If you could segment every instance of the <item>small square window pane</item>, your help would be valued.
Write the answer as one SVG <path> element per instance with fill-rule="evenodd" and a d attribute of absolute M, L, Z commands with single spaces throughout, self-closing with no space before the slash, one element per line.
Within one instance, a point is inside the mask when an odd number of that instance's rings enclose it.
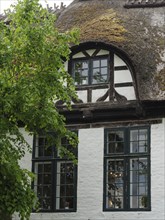
<path fill-rule="evenodd" d="M 88 76 L 88 70 L 82 70 L 82 74 L 81 72 L 82 76 Z"/>
<path fill-rule="evenodd" d="M 107 66 L 108 65 L 107 60 L 108 59 L 102 59 L 101 62 L 101 67 Z"/>
<path fill-rule="evenodd" d="M 35 153 L 39 153 L 35 156 L 39 157 L 43 157 L 44 155 L 44 146 L 39 146 L 38 148 L 38 152 Z"/>
<path fill-rule="evenodd" d="M 147 188 L 145 183 L 140 183 L 139 186 L 139 195 L 143 195 L 147 193 Z"/>
<path fill-rule="evenodd" d="M 43 184 L 43 174 L 38 174 L 37 179 L 37 183 L 38 185 Z"/>
<path fill-rule="evenodd" d="M 38 140 L 38 146 L 45 146 L 45 137 L 39 137 Z"/>
<path fill-rule="evenodd" d="M 83 63 L 81 62 L 76 62 L 75 65 L 75 70 L 77 70 L 82 69 Z"/>
<path fill-rule="evenodd" d="M 74 189 L 73 185 L 66 185 L 66 196 L 74 196 Z"/>
<path fill-rule="evenodd" d="M 45 210 L 50 210 L 51 208 L 51 199 L 47 198 L 44 198 L 40 199 L 40 200 L 42 204 L 42 209 Z"/>
<path fill-rule="evenodd" d="M 131 130 L 130 135 L 130 141 L 138 141 L 138 130 Z"/>
<path fill-rule="evenodd" d="M 82 64 L 82 69 L 88 69 L 88 62 L 87 61 L 83 61 Z"/>
<path fill-rule="evenodd" d="M 35 172 L 38 173 L 43 173 L 44 171 L 43 167 L 44 169 L 44 164 L 40 163 L 41 164 L 36 163 L 35 166 L 36 164 Z M 37 169 L 38 169 L 38 170 L 37 171 Z"/>
<path fill-rule="evenodd" d="M 93 61 L 93 67 L 95 68 L 100 66 L 100 60 L 97 60 Z"/>
<path fill-rule="evenodd" d="M 139 202 L 140 208 L 147 208 L 149 205 L 149 199 L 147 195 L 148 194 L 145 194 L 139 197 Z"/>
<path fill-rule="evenodd" d="M 107 77 L 107 68 L 101 68 L 101 75 L 106 75 Z"/>
<path fill-rule="evenodd" d="M 73 197 L 62 197 L 60 200 L 60 209 L 67 209 L 65 210 L 69 209 L 73 209 L 74 199 Z"/>
<path fill-rule="evenodd" d="M 44 173 L 51 173 L 51 164 L 44 164 Z"/>
<path fill-rule="evenodd" d="M 39 187 L 35 187 L 34 189 L 37 194 L 38 197 L 42 197 L 43 195 L 43 187 L 41 186 L 37 186 Z"/>
<path fill-rule="evenodd" d="M 130 196 L 130 208 L 139 208 L 139 196 L 135 195 L 136 196 Z"/>
<path fill-rule="evenodd" d="M 147 136 L 148 134 L 147 129 L 142 129 L 140 130 L 139 131 L 139 140 L 147 140 Z"/>
<path fill-rule="evenodd" d="M 124 151 L 124 135 L 123 131 L 112 131 L 108 133 L 107 138 L 108 145 L 107 146 L 107 153 L 123 153 Z"/>
<path fill-rule="evenodd" d="M 43 188 L 43 196 L 46 197 L 51 197 L 51 186 L 49 185 L 45 186 Z"/>
<path fill-rule="evenodd" d="M 130 142 L 130 153 L 138 153 L 139 151 L 139 144 L 136 140 L 136 142 Z"/>
<path fill-rule="evenodd" d="M 139 152 L 143 153 L 141 152 L 147 152 L 147 150 L 148 146 L 146 145 L 148 145 L 147 142 L 148 141 L 139 141 Z"/>
<path fill-rule="evenodd" d="M 44 174 L 43 177 L 43 183 L 46 184 L 51 184 L 51 175 L 49 174 Z"/>
<path fill-rule="evenodd" d="M 112 131 L 108 133 L 108 141 L 124 141 L 124 132 L 122 131 Z"/>

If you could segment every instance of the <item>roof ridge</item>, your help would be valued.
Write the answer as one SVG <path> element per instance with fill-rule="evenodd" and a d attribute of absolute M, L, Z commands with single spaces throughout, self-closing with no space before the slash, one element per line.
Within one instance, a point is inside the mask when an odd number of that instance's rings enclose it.
<path fill-rule="evenodd" d="M 127 0 L 127 1 L 124 7 L 129 8 L 145 7 L 161 7 L 165 6 L 165 0 Z"/>

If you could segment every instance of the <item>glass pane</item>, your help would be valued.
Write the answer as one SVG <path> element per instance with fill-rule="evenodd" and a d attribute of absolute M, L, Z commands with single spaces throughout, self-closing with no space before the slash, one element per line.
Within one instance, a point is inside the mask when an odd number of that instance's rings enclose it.
<path fill-rule="evenodd" d="M 50 185 L 46 185 L 48 186 L 44 186 L 43 189 L 43 195 L 46 197 L 51 197 L 51 189 Z"/>
<path fill-rule="evenodd" d="M 42 203 L 42 210 L 50 210 L 51 208 L 51 199 L 47 198 L 43 198 L 42 201 L 40 198 L 40 200 Z"/>
<path fill-rule="evenodd" d="M 107 167 L 106 176 L 106 207 L 109 208 L 123 208 L 124 189 L 123 173 L 124 171 L 124 161 L 121 159 L 112 160 L 114 159 L 110 160 L 107 160 L 107 164 L 106 169 Z"/>
<path fill-rule="evenodd" d="M 130 152 L 133 153 L 140 153 L 147 152 L 148 150 L 148 130 L 146 129 L 141 129 L 137 130 L 131 130 L 130 133 Z"/>
<path fill-rule="evenodd" d="M 138 130 L 131 130 L 130 135 L 130 140 L 133 141 L 138 141 Z"/>
<path fill-rule="evenodd" d="M 137 153 L 139 151 L 138 146 L 138 142 L 131 142 L 130 145 L 130 152 L 133 153 Z"/>
<path fill-rule="evenodd" d="M 98 67 L 98 69 L 94 69 L 93 71 L 93 75 L 92 84 L 101 83 L 102 83 L 106 82 L 107 78 L 107 71 L 104 70 L 104 67 L 101 71 Z"/>
<path fill-rule="evenodd" d="M 139 131 L 139 138 L 140 142 L 142 140 L 147 140 L 147 137 L 148 133 L 147 129 L 142 129 L 140 130 Z"/>
<path fill-rule="evenodd" d="M 37 139 L 36 137 L 36 142 L 35 157 L 53 156 L 52 155 L 52 147 L 49 147 L 47 144 L 46 138 L 41 136 L 40 135 Z"/>
<path fill-rule="evenodd" d="M 75 63 L 74 66 L 74 71 L 73 76 L 75 80 L 75 85 L 83 85 L 88 84 L 88 61 L 79 61 Z"/>
<path fill-rule="evenodd" d="M 102 59 L 101 62 L 101 67 L 106 66 L 107 68 L 108 62 L 107 64 L 107 59 Z"/>
<path fill-rule="evenodd" d="M 50 184 L 51 182 L 51 175 L 49 174 L 44 174 L 43 177 L 43 184 Z"/>
<path fill-rule="evenodd" d="M 101 74 L 103 75 L 107 75 L 107 68 L 101 68 Z"/>
<path fill-rule="evenodd" d="M 88 69 L 88 62 L 87 61 L 83 61 L 82 64 L 82 69 Z"/>
<path fill-rule="evenodd" d="M 147 162 L 147 158 L 133 158 L 135 159 L 130 159 L 130 208 L 144 208 L 141 203 L 141 199 L 144 195 L 148 195 L 148 173 Z"/>
<path fill-rule="evenodd" d="M 73 163 L 69 162 L 58 162 L 57 165 L 57 170 L 56 189 L 56 209 L 68 209 L 73 208 L 73 201 L 75 189 L 74 188 L 74 171 L 75 167 L 74 167 Z"/>
<path fill-rule="evenodd" d="M 82 70 L 82 76 L 88 76 L 88 70 Z"/>
<path fill-rule="evenodd" d="M 124 151 L 124 132 L 122 131 L 110 131 L 107 135 L 107 151 L 108 155 L 110 153 L 123 153 Z"/>
<path fill-rule="evenodd" d="M 63 197 L 59 199 L 60 205 L 60 209 L 73 209 L 74 207 L 74 198 L 72 197 Z"/>
<path fill-rule="evenodd" d="M 44 167 L 44 172 L 46 173 L 50 173 L 51 171 L 51 164 L 44 164 L 43 169 Z"/>
<path fill-rule="evenodd" d="M 50 162 L 35 162 L 34 168 L 34 172 L 36 175 L 36 177 L 34 181 L 34 189 L 39 199 L 39 208 L 43 210 L 50 210 L 52 205 L 51 203 L 51 199 L 52 193 L 51 194 L 52 182 L 51 174 L 52 170 L 52 166 Z"/>
<path fill-rule="evenodd" d="M 99 60 L 95 60 L 94 62 L 93 60 L 93 68 L 100 67 L 100 61 Z"/>

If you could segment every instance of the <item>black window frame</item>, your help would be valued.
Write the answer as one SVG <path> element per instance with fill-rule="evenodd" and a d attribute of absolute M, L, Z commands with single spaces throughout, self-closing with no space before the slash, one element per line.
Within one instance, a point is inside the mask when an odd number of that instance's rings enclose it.
<path fill-rule="evenodd" d="M 87 61 L 89 66 L 88 67 L 88 73 L 87 77 L 88 79 L 88 83 L 84 84 L 78 84 L 76 85 L 75 83 L 75 86 L 83 86 L 81 87 L 89 86 L 93 86 L 97 85 L 108 84 L 110 79 L 110 71 L 111 73 L 110 66 L 110 56 L 108 53 L 107 55 L 103 55 L 87 57 L 77 58 L 72 58 L 70 62 L 71 62 L 71 74 L 74 80 L 75 80 L 74 66 L 76 62 L 80 62 Z M 107 61 L 107 67 L 106 65 L 107 71 L 107 80 L 105 82 L 93 83 L 92 84 L 93 76 L 93 61 L 97 60 L 101 61 L 101 59 L 106 59 Z M 103 67 L 99 66 L 98 68 L 105 68 L 105 66 Z"/>
<path fill-rule="evenodd" d="M 36 146 L 36 142 L 39 136 L 40 137 L 41 136 L 42 138 L 42 135 L 34 135 L 33 139 L 33 143 L 32 162 L 32 172 L 35 173 L 35 164 L 38 163 L 42 163 L 42 164 L 46 163 L 50 163 L 52 164 L 51 175 L 51 182 L 52 180 L 51 187 L 51 201 L 52 207 L 49 209 L 43 209 L 33 210 L 33 212 L 39 212 L 43 213 L 58 212 L 76 212 L 77 210 L 77 168 L 77 164 L 74 164 L 71 160 L 64 157 L 62 158 L 60 158 L 58 151 L 55 145 L 52 145 L 51 147 L 52 151 L 52 155 L 50 156 L 45 156 L 37 157 L 35 156 Z M 73 166 L 73 174 L 74 178 L 73 185 L 73 189 L 74 191 L 73 196 L 69 196 L 72 197 L 73 197 L 73 207 L 71 208 L 61 208 L 57 209 L 56 203 L 57 199 L 57 188 L 56 190 L 57 184 L 57 164 L 59 163 L 66 163 L 64 164 L 71 163 Z M 77 159 L 78 156 L 78 146 L 77 148 L 73 148 L 73 152 L 75 155 Z M 34 191 L 34 184 L 35 182 L 33 180 L 32 184 L 32 188 Z M 78 135 L 78 131 L 74 132 Z M 67 184 L 66 182 L 65 186 Z M 37 185 L 36 185 L 37 187 L 39 186 Z M 60 196 L 59 199 L 61 198 Z"/>
<path fill-rule="evenodd" d="M 128 127 L 110 128 L 106 128 L 104 131 L 104 174 L 103 187 L 104 185 L 103 194 L 103 211 L 151 211 L 151 173 L 150 168 L 151 170 L 150 159 L 150 126 L 146 125 L 148 126 L 136 126 Z M 147 207 L 139 208 L 130 208 L 130 171 L 131 173 L 130 166 L 130 160 L 134 158 L 146 158 L 148 167 L 147 170 L 148 183 L 147 186 Z M 107 170 L 107 162 L 109 159 L 114 160 L 118 160 L 123 159 L 124 163 L 124 169 L 126 169 L 122 172 L 124 173 L 123 178 L 123 187 L 124 191 L 123 196 L 123 204 L 124 202 L 123 208 L 107 208 L 106 199 L 107 193 L 106 195 L 107 188 L 106 190 L 107 178 L 107 174 L 106 176 Z M 132 130 L 139 130 L 141 129 L 147 129 L 148 150 L 144 153 L 138 152 L 140 153 L 130 153 L 130 134 Z M 123 131 L 125 140 L 124 141 L 124 151 L 125 152 L 108 154 L 107 151 L 107 135 L 109 131 Z"/>

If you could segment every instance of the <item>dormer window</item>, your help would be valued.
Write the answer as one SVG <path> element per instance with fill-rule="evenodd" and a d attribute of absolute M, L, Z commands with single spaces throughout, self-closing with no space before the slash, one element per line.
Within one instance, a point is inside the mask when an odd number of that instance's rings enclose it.
<path fill-rule="evenodd" d="M 90 42 L 86 44 L 82 44 L 77 47 L 73 48 L 68 65 L 68 72 L 72 75 L 76 88 L 79 101 L 73 100 L 73 103 L 85 103 L 108 102 L 124 102 L 128 100 L 136 100 L 137 96 L 136 85 L 134 74 L 130 60 L 124 52 L 120 51 L 116 48 L 110 47 L 101 43 L 92 43 Z"/>
<path fill-rule="evenodd" d="M 73 62 L 73 77 L 75 81 L 75 85 L 92 85 L 97 84 L 106 83 L 108 78 L 108 57 L 106 56 L 98 56 L 98 57 L 86 59 L 75 59 Z"/>

